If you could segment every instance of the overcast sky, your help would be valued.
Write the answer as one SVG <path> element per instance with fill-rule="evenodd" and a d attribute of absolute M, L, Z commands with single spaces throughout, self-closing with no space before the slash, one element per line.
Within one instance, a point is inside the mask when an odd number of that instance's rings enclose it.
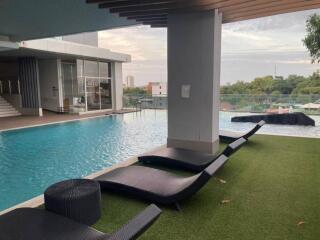
<path fill-rule="evenodd" d="M 232 83 L 238 80 L 251 81 L 257 76 L 274 75 L 276 65 L 276 75 L 286 76 L 293 74 L 308 76 L 318 69 L 319 65 L 310 63 L 310 56 L 301 42 L 305 35 L 305 24 L 306 20 L 311 14 L 316 13 L 320 14 L 320 10 L 314 10 L 280 15 L 235 23 L 224 24 L 222 31 L 222 57 L 221 84 Z M 167 51 L 166 41 L 167 35 L 166 29 L 154 29 L 147 26 L 137 26 L 132 27 L 99 32 L 99 45 L 111 50 L 130 54 L 132 57 L 132 62 L 123 65 L 123 74 L 124 80 L 127 75 L 133 75 L 135 78 L 135 84 L 139 86 L 144 85 L 151 81 L 167 81 L 167 69 L 166 65 Z"/>

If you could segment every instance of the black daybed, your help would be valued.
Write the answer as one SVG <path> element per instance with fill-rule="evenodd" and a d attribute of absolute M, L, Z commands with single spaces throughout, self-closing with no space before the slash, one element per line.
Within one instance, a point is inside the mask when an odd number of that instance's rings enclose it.
<path fill-rule="evenodd" d="M 240 133 L 227 131 L 221 130 L 219 132 L 219 138 L 221 142 L 224 142 L 229 143 L 234 141 L 242 137 L 246 139 L 247 140 L 259 130 L 265 123 L 266 122 L 262 120 L 256 124 L 254 128 L 253 128 L 249 131 L 245 133 Z"/>
<path fill-rule="evenodd" d="M 86 225 L 74 221 L 70 219 L 42 209 L 26 208 L 19 208 L 0 216 L 0 240 L 128 240 L 135 239 L 143 233 L 146 229 L 150 227 L 160 214 L 161 210 L 155 205 L 151 205 L 126 224 L 119 230 L 112 234 L 106 234 L 98 231 Z"/>
<path fill-rule="evenodd" d="M 99 181 L 102 191 L 110 190 L 148 200 L 149 201 L 162 204 L 175 204 L 178 209 L 180 209 L 178 203 L 183 200 L 191 196 L 200 190 L 210 179 L 217 171 L 221 167 L 227 162 L 228 158 L 222 155 L 217 159 L 203 171 L 195 175 L 188 177 L 184 177 L 161 170 L 142 166 L 132 166 L 119 168 L 98 177 L 95 180 Z"/>
<path fill-rule="evenodd" d="M 203 170 L 211 163 L 217 159 L 221 155 L 214 155 L 201 152 L 183 149 L 175 148 L 165 148 L 158 151 L 154 152 L 150 154 L 143 155 L 138 157 L 139 162 L 146 164 L 153 164 L 176 168 L 183 169 L 194 172 L 199 172 Z M 236 140 L 232 143 L 227 146 L 222 153 L 225 156 L 229 157 L 233 154 L 245 144 L 247 140 L 242 138 Z"/>

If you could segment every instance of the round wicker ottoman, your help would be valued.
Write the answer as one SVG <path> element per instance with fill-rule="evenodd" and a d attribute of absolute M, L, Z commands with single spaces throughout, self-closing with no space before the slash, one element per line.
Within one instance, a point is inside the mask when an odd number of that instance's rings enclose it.
<path fill-rule="evenodd" d="M 54 184 L 48 188 L 46 190 L 44 194 L 45 206 L 46 210 L 50 211 L 55 213 L 69 218 L 81 223 L 88 225 L 92 225 L 100 219 L 101 215 L 101 198 L 100 185 L 96 182 L 92 180 L 84 179 L 71 179 Z"/>

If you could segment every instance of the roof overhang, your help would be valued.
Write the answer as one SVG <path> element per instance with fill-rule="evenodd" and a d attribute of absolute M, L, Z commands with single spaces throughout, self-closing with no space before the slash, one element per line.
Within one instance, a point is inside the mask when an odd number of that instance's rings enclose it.
<path fill-rule="evenodd" d="M 18 41 L 43 38 L 57 36 L 102 30 L 128 26 L 137 24 L 136 22 L 125 18 L 121 18 L 116 14 L 112 14 L 105 10 L 97 8 L 97 6 L 87 4 L 85 0 L 0 0 L 0 34 L 8 37 L 10 41 Z"/>
<path fill-rule="evenodd" d="M 0 52 L 0 60 L 5 60 L 16 59 L 20 57 L 36 57 L 41 59 L 60 58 L 66 60 L 79 58 L 80 59 L 95 60 L 107 62 L 107 61 L 126 62 L 131 62 L 131 57 L 130 55 L 114 52 L 107 49 L 101 48 L 69 42 L 60 40 L 52 39 L 42 39 L 36 40 L 24 41 L 16 45 L 19 46 L 15 49 L 11 48 L 5 51 Z"/>

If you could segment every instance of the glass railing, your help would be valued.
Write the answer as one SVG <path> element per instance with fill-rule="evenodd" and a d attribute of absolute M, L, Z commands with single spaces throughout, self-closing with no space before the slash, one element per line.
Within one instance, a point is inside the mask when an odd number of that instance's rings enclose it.
<path fill-rule="evenodd" d="M 251 95 L 229 94 L 220 94 L 220 110 L 223 111 L 246 112 L 263 113 L 274 113 L 297 112 L 303 112 L 307 114 L 320 114 L 320 95 Z M 167 109 L 167 98 L 165 95 L 157 96 L 153 96 L 145 94 L 124 94 L 123 103 L 125 108 L 150 109 Z"/>
<path fill-rule="evenodd" d="M 144 94 L 124 94 L 123 99 L 123 106 L 126 108 L 148 109 L 167 109 L 167 96 L 163 95 L 155 96 Z"/>
<path fill-rule="evenodd" d="M 20 83 L 18 79 L 0 79 L 0 94 L 5 94 L 9 95 L 16 94 L 20 94 Z"/>

